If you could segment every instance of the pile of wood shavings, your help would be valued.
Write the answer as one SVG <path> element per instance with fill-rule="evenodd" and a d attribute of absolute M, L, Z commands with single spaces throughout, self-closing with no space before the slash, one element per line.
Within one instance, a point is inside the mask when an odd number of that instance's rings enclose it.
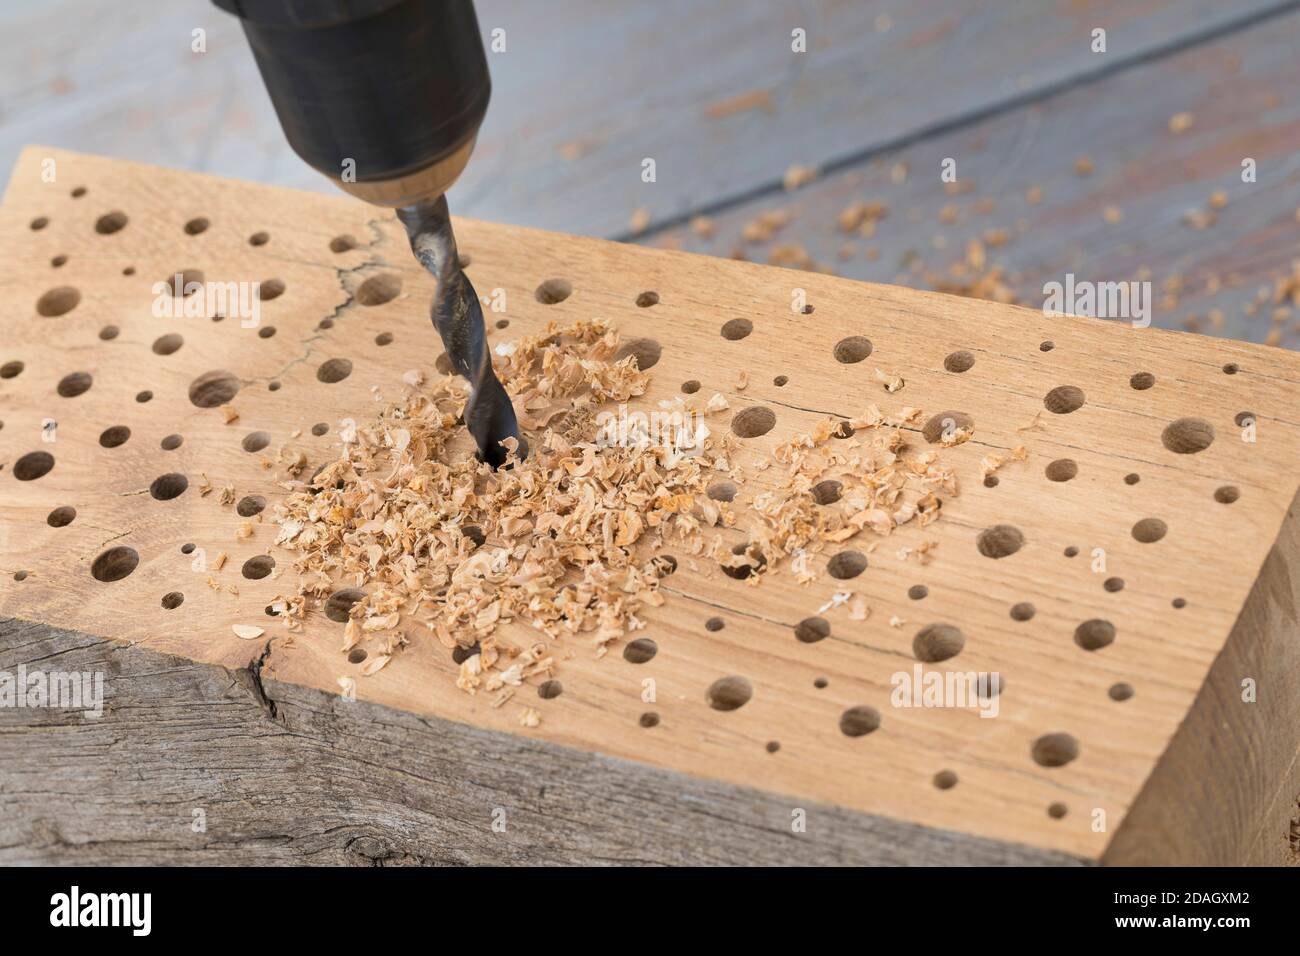
<path fill-rule="evenodd" d="M 730 507 L 705 493 L 715 479 L 744 480 L 731 460 L 738 441 L 730 435 L 703 435 L 703 449 L 692 457 L 659 445 L 601 446 L 594 441 L 599 406 L 643 395 L 650 380 L 631 355 L 615 362 L 618 335 L 603 321 L 586 320 L 497 347 L 495 366 L 512 397 L 523 428 L 535 437 L 528 459 L 494 472 L 470 455 L 461 416 L 466 396 L 459 381 L 444 377 L 386 408 L 375 421 L 342 432 L 343 454 L 307 480 L 284 483 L 292 493 L 277 511 L 278 545 L 298 553 L 299 592 L 276 602 L 289 629 L 299 630 L 309 609 L 343 587 L 366 590 L 349 612 L 341 651 L 383 643 L 368 658 L 362 673 L 374 674 L 421 631 L 430 632 L 461 661 L 457 685 L 468 693 L 493 692 L 499 707 L 524 680 L 549 676 L 556 668 L 551 641 L 580 635 L 600 656 L 617 640 L 645 626 L 640 611 L 663 603 L 658 582 L 677 567 L 663 549 L 715 559 L 728 574 L 757 581 L 787 556 L 798 581 L 811 582 L 810 554 L 866 529 L 880 536 L 917 517 L 922 526 L 939 517 L 938 491 L 956 494 L 956 479 L 931 450 L 903 460 L 901 427 L 921 414 L 912 408 L 889 420 L 874 405 L 846 427 L 871 430 L 870 442 L 841 440 L 836 419 L 782 446 L 759 470 L 784 464 L 788 474 L 777 490 L 759 495 L 753 504 L 758 523 L 744 549 L 727 549 L 718 531 L 736 522 Z M 835 508 L 818 507 L 809 489 L 817 479 L 833 473 L 852 486 Z M 702 409 L 676 398 L 664 407 L 707 415 L 728 407 L 716 394 Z M 503 627 L 513 621 L 538 633 L 535 641 L 511 639 L 529 631 Z"/>

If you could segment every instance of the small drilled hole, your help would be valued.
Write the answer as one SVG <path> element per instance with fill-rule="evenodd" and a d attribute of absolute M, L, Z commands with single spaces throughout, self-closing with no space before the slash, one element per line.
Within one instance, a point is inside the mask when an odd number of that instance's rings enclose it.
<path fill-rule="evenodd" d="M 538 696 L 542 699 L 548 700 L 557 698 L 563 693 L 563 685 L 559 680 L 553 679 L 548 679 L 538 686 Z"/>
<path fill-rule="evenodd" d="M 256 580 L 264 578 L 271 574 L 275 566 L 275 560 L 267 555 L 259 555 L 246 560 L 241 569 L 242 574 L 246 579 Z"/>
<path fill-rule="evenodd" d="M 710 617 L 705 623 L 705 629 L 711 632 L 715 632 L 723 630 L 725 626 L 725 621 L 719 617 Z"/>
<path fill-rule="evenodd" d="M 1155 377 L 1152 373 L 1146 372 L 1140 372 L 1132 375 L 1130 379 L 1130 387 L 1136 390 L 1146 390 L 1152 388 L 1155 383 Z"/>
<path fill-rule="evenodd" d="M 1237 374 L 1240 370 L 1240 366 L 1236 363 L 1227 363 L 1222 366 L 1222 371 L 1226 374 L 1232 375 Z"/>
<path fill-rule="evenodd" d="M 843 487 L 842 483 L 833 479 L 825 479 L 813 486 L 811 490 L 812 496 L 818 505 L 828 505 L 836 503 L 841 499 Z"/>
<path fill-rule="evenodd" d="M 344 380 L 351 374 L 353 366 L 351 361 L 345 358 L 334 358 L 328 360 L 317 369 L 317 379 L 324 383 L 337 383 Z"/>
<path fill-rule="evenodd" d="M 109 427 L 102 432 L 99 438 L 100 445 L 105 448 L 113 448 L 118 447 L 125 443 L 129 438 L 131 434 L 130 428 L 126 426 L 121 425 Z"/>
<path fill-rule="evenodd" d="M 258 329 L 258 336 L 263 339 L 268 339 L 272 337 L 276 334 L 276 326 L 264 326 Z"/>
<path fill-rule="evenodd" d="M 348 662 L 354 664 L 359 664 L 365 661 L 368 655 L 367 651 L 363 648 L 355 647 L 348 653 Z"/>
<path fill-rule="evenodd" d="M 270 444 L 271 438 L 270 433 L 263 431 L 256 431 L 248 434 L 241 442 L 242 447 L 246 452 L 253 453 L 263 450 Z"/>
<path fill-rule="evenodd" d="M 635 357 L 639 371 L 645 371 L 655 366 L 660 360 L 662 353 L 662 347 L 656 340 L 647 338 L 633 338 L 624 342 L 614 354 L 613 361 L 617 363 L 629 356 Z"/>
<path fill-rule="evenodd" d="M 110 341 L 118 337 L 120 333 L 119 327 L 112 325 L 106 325 L 99 331 L 99 339 L 106 341 Z"/>
<path fill-rule="evenodd" d="M 1029 621 L 1035 616 L 1036 610 L 1034 605 L 1029 602 L 1021 602 L 1014 605 L 1010 610 L 1011 619 L 1021 622 Z"/>
<path fill-rule="evenodd" d="M 922 435 L 929 444 L 939 444 L 946 438 L 950 439 L 960 430 L 973 431 L 975 426 L 974 418 L 964 412 L 949 410 L 934 415 L 922 426 Z"/>
<path fill-rule="evenodd" d="M 625 645 L 623 651 L 623 658 L 631 664 L 643 664 L 648 662 L 656 656 L 658 650 L 657 643 L 649 638 L 638 638 Z"/>
<path fill-rule="evenodd" d="M 693 394 L 699 391 L 701 384 L 698 380 L 687 380 L 681 384 L 681 392 L 688 394 Z"/>
<path fill-rule="evenodd" d="M 1129 485 L 1136 485 L 1140 480 L 1140 476 L 1135 473 L 1129 473 L 1124 477 L 1124 482 Z"/>
<path fill-rule="evenodd" d="M 311 430 L 313 435 L 318 437 L 323 436 L 328 433 L 329 427 L 327 424 L 322 422 L 323 423 L 317 423 L 313 425 Z"/>
<path fill-rule="evenodd" d="M 281 280 L 277 278 L 262 280 L 258 285 L 257 293 L 258 297 L 261 301 L 271 301 L 280 297 L 286 290 L 286 284 Z"/>
<path fill-rule="evenodd" d="M 658 304 L 660 300 L 657 292 L 651 291 L 646 291 L 639 294 L 635 300 L 638 307 L 647 308 Z"/>
<path fill-rule="evenodd" d="M 1055 414 L 1067 414 L 1075 411 L 1085 404 L 1085 394 L 1079 387 L 1070 385 L 1055 387 L 1048 392 L 1044 399 L 1044 405 L 1047 410 Z"/>
<path fill-rule="evenodd" d="M 329 243 L 330 250 L 335 253 L 342 253 L 348 251 L 357 247 L 357 240 L 351 235 L 346 234 L 335 237 Z"/>
<path fill-rule="evenodd" d="M 967 351 L 957 351 L 948 355 L 944 361 L 944 366 L 947 371 L 955 373 L 963 373 L 969 370 L 974 364 L 975 360 L 973 354 Z"/>
<path fill-rule="evenodd" d="M 55 268 L 59 268 L 66 264 L 68 260 L 67 255 L 62 254 L 54 256 L 51 260 L 51 266 Z"/>
<path fill-rule="evenodd" d="M 90 374 L 85 372 L 74 372 L 61 379 L 56 388 L 58 394 L 63 397 L 70 398 L 82 395 L 92 386 L 93 380 Z"/>
<path fill-rule="evenodd" d="M 163 596 L 160 603 L 163 608 L 168 610 L 172 610 L 180 606 L 184 601 L 184 595 L 180 592 L 175 591 L 167 593 Z"/>
<path fill-rule="evenodd" d="M 953 788 L 958 782 L 958 778 L 956 774 L 949 770 L 944 770 L 935 774 L 933 781 L 934 786 L 938 789 L 943 790 L 948 790 Z"/>
<path fill-rule="evenodd" d="M 1078 474 L 1078 465 L 1071 459 L 1060 459 L 1052 462 L 1045 469 L 1046 478 L 1054 482 L 1064 482 L 1073 479 Z"/>
<path fill-rule="evenodd" d="M 1055 348 L 1054 342 L 1047 340 L 1040 343 L 1039 348 L 1040 352 L 1049 352 Z"/>
<path fill-rule="evenodd" d="M 753 324 L 750 320 L 739 318 L 729 320 L 721 326 L 720 333 L 723 338 L 732 341 L 737 341 L 745 338 L 753 332 Z"/>
<path fill-rule="evenodd" d="M 1108 695 L 1112 700 L 1120 702 L 1125 701 L 1133 697 L 1135 692 L 1133 687 L 1129 684 L 1124 682 L 1118 682 L 1109 688 Z"/>
<path fill-rule="evenodd" d="M 1135 523 L 1132 529 L 1132 537 L 1142 543 L 1154 543 L 1159 541 L 1167 534 L 1167 525 L 1163 520 L 1156 518 L 1145 518 Z"/>
<path fill-rule="evenodd" d="M 365 592 L 354 587 L 333 592 L 326 600 L 323 610 L 327 618 L 332 621 L 346 624 L 349 619 L 351 610 L 356 603 L 366 597 Z"/>
<path fill-rule="evenodd" d="M 197 217 L 188 221 L 184 226 L 184 230 L 186 234 L 193 236 L 201 234 L 209 228 L 210 222 L 207 218 L 201 217 Z"/>
<path fill-rule="evenodd" d="M 783 375 L 774 376 L 773 383 L 776 387 L 783 387 L 789 382 L 788 376 Z"/>
<path fill-rule="evenodd" d="M 1214 493 L 1214 497 L 1217 502 L 1224 504 L 1230 504 L 1236 502 L 1240 496 L 1239 487 L 1228 485 L 1219 487 Z"/>
<path fill-rule="evenodd" d="M 374 341 L 377 346 L 386 346 L 392 343 L 393 339 L 392 333 L 386 332 L 378 334 L 375 338 Z"/>
<path fill-rule="evenodd" d="M 919 584 L 909 587 L 907 594 L 910 600 L 922 600 L 928 596 L 928 587 Z"/>
<path fill-rule="evenodd" d="M 142 390 L 136 394 L 135 399 L 137 402 L 142 404 L 151 401 L 153 397 L 153 394 L 151 390 Z"/>
<path fill-rule="evenodd" d="M 260 231 L 251 235 L 248 240 L 249 244 L 253 246 L 261 246 L 266 244 L 269 240 L 269 234 L 264 231 Z"/>
<path fill-rule="evenodd" d="M 183 442 L 183 437 L 178 434 L 171 434 L 163 438 L 160 443 L 162 450 L 174 450 L 180 447 Z"/>
<path fill-rule="evenodd" d="M 87 189 L 83 185 L 75 188 L 69 194 L 74 198 L 83 198 L 87 193 Z"/>
<path fill-rule="evenodd" d="M 124 212 L 118 211 L 112 211 L 100 216 L 96 221 L 94 228 L 96 232 L 102 235 L 108 235 L 118 232 L 128 224 L 128 218 Z"/>
<path fill-rule="evenodd" d="M 724 480 L 715 482 L 709 485 L 706 492 L 707 496 L 713 500 L 725 502 L 733 502 L 738 492 L 738 489 L 734 482 Z"/>
<path fill-rule="evenodd" d="M 863 361 L 872 354 L 873 346 L 870 340 L 862 336 L 850 336 L 839 341 L 833 348 L 833 356 L 836 361 L 845 364 L 853 364 Z"/>
<path fill-rule="evenodd" d="M 776 420 L 775 413 L 770 409 L 760 406 L 753 406 L 737 413 L 732 419 L 731 426 L 733 433 L 742 438 L 758 437 L 767 433 L 775 426 Z"/>
<path fill-rule="evenodd" d="M 1110 577 L 1103 582 L 1103 586 L 1106 591 L 1112 593 L 1116 593 L 1124 589 L 1125 583 L 1123 579 L 1118 577 Z"/>
<path fill-rule="evenodd" d="M 835 554 L 828 562 L 827 571 L 832 577 L 842 580 L 855 578 L 867 568 L 868 564 L 866 556 L 857 550 L 847 550 Z"/>
<path fill-rule="evenodd" d="M 25 369 L 25 365 L 22 361 L 16 360 L 4 363 L 0 368 L 0 379 L 11 379 L 17 377 Z"/>
<path fill-rule="evenodd" d="M 655 711 L 643 712 L 639 718 L 639 725 L 643 728 L 651 728 L 655 727 L 660 723 L 660 717 Z"/>
<path fill-rule="evenodd" d="M 1077 740 L 1071 735 L 1064 733 L 1050 733 L 1036 739 L 1031 751 L 1034 761 L 1043 767 L 1058 767 L 1066 765 L 1078 757 L 1079 749 Z"/>
<path fill-rule="evenodd" d="M 740 708 L 752 698 L 753 690 L 751 683 L 745 678 L 740 676 L 727 676 L 714 681 L 707 690 L 706 699 L 713 709 L 721 711 L 731 711 Z"/>
<path fill-rule="evenodd" d="M 878 729 L 881 724 L 881 715 L 874 707 L 862 705 L 849 708 L 842 713 L 839 722 L 839 727 L 844 736 L 859 737 L 869 734 Z"/>

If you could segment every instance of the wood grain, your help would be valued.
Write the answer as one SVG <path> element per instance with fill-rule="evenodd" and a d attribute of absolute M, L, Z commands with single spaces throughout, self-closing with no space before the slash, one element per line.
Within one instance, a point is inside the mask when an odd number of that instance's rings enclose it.
<path fill-rule="evenodd" d="M 285 493 L 242 440 L 254 430 L 307 452 L 311 468 L 335 454 L 339 421 L 366 418 L 378 392 L 396 399 L 408 368 L 434 375 L 438 350 L 426 319 L 432 284 L 409 257 L 396 222 L 354 203 L 33 147 L 21 157 L 0 213 L 0 280 L 20 292 L 5 303 L 4 361 L 23 365 L 1 383 L 0 498 L 5 536 L 0 613 L 236 671 L 257 660 L 264 680 L 335 693 L 341 676 L 355 677 L 362 700 L 412 714 L 927 828 L 1080 860 L 1100 860 L 1174 740 L 1260 582 L 1297 490 L 1299 357 L 1286 352 L 751 265 L 461 220 L 456 228 L 479 290 L 505 289 L 509 327 L 491 332 L 494 343 L 586 315 L 611 318 L 626 336 L 656 339 L 663 351 L 641 409 L 674 395 L 687 378 L 726 395 L 733 411 L 764 405 L 777 417 L 771 433 L 742 443 L 741 521 L 727 543 L 744 542 L 745 507 L 776 478 L 753 467 L 775 447 L 829 415 L 851 417 L 868 405 L 962 411 L 975 421 L 975 439 L 943 453 L 958 467 L 962 490 L 930 528 L 904 527 L 869 553 L 869 570 L 849 582 L 824 576 L 829 551 L 813 558 L 818 578 L 807 587 L 780 573 L 752 587 L 684 554 L 644 632 L 660 649 L 649 664 L 595 658 L 585 644 L 558 647 L 563 695 L 543 701 L 531 687 L 501 710 L 454 688 L 454 664 L 433 640 L 420 640 L 372 678 L 340 653 L 342 626 L 317 615 L 292 641 L 262 609 L 294 586 L 290 555 L 272 549 L 270 521 L 238 541 L 233 510 L 198 492 L 203 479 L 275 501 Z M 1006 683 L 996 720 L 972 709 L 891 707 L 891 679 L 914 668 L 913 635 L 929 623 L 956 624 L 967 646 L 937 671 L 999 671 Z M 262 306 L 263 335 L 232 320 L 154 318 L 152 284 L 180 269 L 201 269 L 211 280 L 283 280 L 286 292 Z M 864 596 L 873 610 L 866 622 L 830 610 L 831 639 L 806 645 L 793 630 L 843 588 Z M 187 397 L 196 377 L 229 368 L 239 383 L 234 424 Z M 1199 454 L 1175 454 L 1160 439 L 1170 423 L 1191 416 L 1210 423 L 1216 439 Z M 726 714 L 708 707 L 706 688 L 723 675 L 744 675 L 756 688 L 751 702 Z M 95 558 L 110 547 L 133 547 L 141 561 L 125 579 L 103 583 L 89 573 Z M 1027 542 L 1017 553 L 994 561 L 977 549 L 981 531 L 1014 523 Z M 1032 756 L 1036 740 L 1062 732 L 1078 740 L 1079 756 L 1064 766 L 1041 766 Z M 1004 466 L 996 488 L 980 483 L 980 457 L 1025 444 L 1029 460 Z M 381 305 L 362 305 L 356 289 L 374 275 L 400 276 L 403 294 Z M 882 712 L 881 729 L 860 738 L 840 733 L 843 712 L 864 704 Z M 68 285 L 82 292 L 75 309 L 53 318 L 38 314 L 36 302 L 49 288 Z M 1076 644 L 1076 628 L 1097 617 L 1114 623 L 1117 639 L 1092 653 Z M 831 353 L 847 335 L 867 335 L 875 347 L 867 362 L 843 365 Z M 1067 415 L 1045 410 L 1045 396 L 1067 384 L 1084 391 L 1084 406 Z M 1274 788 L 1251 789 L 1238 816 L 1262 820 L 1261 800 L 1281 797 L 1281 772 L 1270 764 Z M 35 450 L 52 454 L 56 466 L 37 480 L 17 480 L 17 461 Z M 550 277 L 568 278 L 575 292 L 558 305 L 541 305 L 532 292 Z M 187 492 L 160 502 L 148 493 L 153 480 L 172 472 L 189 478 Z M 258 554 L 275 557 L 275 574 L 250 581 L 239 568 Z M 1154 544 L 1134 540 L 1135 523 L 1159 517 L 1169 532 Z M 332 385 L 317 378 L 326 360 L 350 360 L 352 374 Z M 92 376 L 86 393 L 63 398 L 57 384 L 76 371 Z M 897 552 L 927 538 L 939 545 L 927 566 Z M 1295 751 L 1297 721 L 1278 720 L 1278 755 Z M 1065 457 L 1078 463 L 1073 481 L 1049 481 L 1046 466 Z M 105 236 L 93 226 L 110 209 L 126 213 L 127 227 Z M 876 366 L 905 378 L 905 389 L 891 396 L 873 379 Z M 1247 409 L 1257 418 L 1257 442 L 1244 442 L 1233 417 Z M 1215 750 L 1232 768 L 1250 769 L 1232 737 Z M 732 318 L 752 322 L 752 335 L 731 341 L 718 332 Z M 945 356 L 962 349 L 975 358 L 967 372 L 945 372 Z M 126 444 L 105 449 L 99 434 L 121 424 L 132 429 Z M 266 626 L 268 641 L 240 641 L 232 623 Z M 517 715 L 524 702 L 543 713 L 539 728 L 522 729 Z M 72 524 L 52 528 L 46 517 L 61 505 L 77 508 Z M 1266 626 L 1295 609 L 1277 598 L 1264 604 Z M 162 355 L 151 347 L 166 333 L 184 336 L 181 349 Z M 792 315 L 794 282 L 816 311 Z M 57 157 L 57 181 L 41 182 L 41 158 Z M 183 544 L 201 548 L 210 563 L 197 573 Z M 1025 601 L 1037 609 L 1031 621 L 1014 620 L 1009 609 Z M 353 234 L 358 247 L 333 254 L 331 238 Z M 1134 372 L 1154 374 L 1154 388 L 1130 388 Z M 1121 703 L 1107 693 L 1121 681 L 1136 691 Z M 1215 501 L 1216 488 L 1240 489 L 1233 505 Z M 211 220 L 199 236 L 182 228 L 197 215 Z M 939 771 L 956 773 L 955 788 L 935 788 Z M 56 441 L 42 442 L 44 420 L 58 421 Z M 642 703 L 645 677 L 655 681 L 656 702 Z M 159 600 L 176 590 L 185 603 L 169 610 Z M 637 295 L 657 291 L 658 305 L 637 307 Z M 1105 550 L 1106 573 L 1093 571 L 1095 548 Z M 660 714 L 658 727 L 638 725 L 645 710 Z M 159 446 L 171 433 L 185 438 L 174 451 Z M 1106 591 L 1105 578 L 1123 577 L 1123 591 Z M 1261 687 L 1286 671 L 1261 673 Z"/>

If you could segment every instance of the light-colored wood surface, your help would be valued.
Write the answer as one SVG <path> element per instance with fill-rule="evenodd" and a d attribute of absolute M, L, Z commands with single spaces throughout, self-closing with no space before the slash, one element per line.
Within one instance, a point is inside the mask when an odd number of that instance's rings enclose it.
<path fill-rule="evenodd" d="M 589 645 L 557 646 L 563 695 L 543 701 L 531 690 L 499 710 L 454 688 L 455 668 L 443 647 L 426 638 L 371 678 L 340 653 L 342 627 L 317 613 L 291 644 L 262 609 L 294 586 L 290 555 L 273 549 L 271 521 L 240 542 L 234 510 L 198 493 L 202 479 L 274 501 L 285 493 L 241 440 L 255 430 L 307 453 L 311 469 L 333 457 L 341 419 L 364 420 L 377 406 L 372 390 L 397 399 L 408 368 L 434 375 L 439 347 L 426 319 L 432 284 L 410 257 L 396 222 L 357 203 L 34 148 L 21 156 L 0 214 L 0 278 L 7 288 L 2 363 L 22 362 L 21 371 L 0 381 L 4 581 L 0 581 L 0 613 L 237 669 L 260 657 L 263 677 L 332 692 L 346 674 L 366 701 L 902 821 L 1099 860 L 1179 728 L 1250 597 L 1296 492 L 1300 358 L 1285 352 L 750 265 L 467 221 L 456 224 L 478 291 L 507 290 L 509 328 L 490 333 L 494 343 L 576 317 L 608 317 L 626 337 L 654 338 L 663 348 L 641 408 L 675 395 L 688 378 L 727 396 L 733 413 L 757 404 L 776 413 L 772 432 L 743 442 L 739 520 L 727 543 L 743 542 L 747 503 L 776 478 L 752 466 L 826 416 L 853 417 L 869 405 L 971 415 L 975 438 L 942 454 L 957 467 L 962 489 L 930 527 L 905 526 L 869 553 L 869 569 L 847 582 L 823 574 L 831 549 L 813 558 L 818 579 L 803 587 L 785 572 L 752 587 L 684 554 L 644 632 L 660 649 L 648 664 L 593 658 Z M 890 678 L 913 669 L 912 637 L 931 622 L 960 626 L 967 644 L 938 670 L 998 671 L 1006 682 L 997 719 L 981 719 L 976 710 L 891 708 Z M 186 268 L 223 281 L 283 280 L 286 292 L 262 307 L 268 338 L 231 320 L 154 318 L 151 284 Z M 866 622 L 830 610 L 831 638 L 809 645 L 795 639 L 794 627 L 842 588 L 864 596 L 873 610 Z M 226 369 L 240 380 L 235 424 L 187 398 L 196 377 Z M 1214 427 L 1214 443 L 1197 454 L 1176 454 L 1161 443 L 1167 425 L 1192 416 Z M 727 674 L 750 679 L 754 698 L 732 713 L 710 709 L 705 690 Z M 98 554 L 116 546 L 135 549 L 140 565 L 122 581 L 98 582 L 89 571 Z M 1036 739 L 1059 732 L 1075 737 L 1080 755 L 1063 767 L 1042 767 L 1031 756 Z M 981 530 L 1015 524 L 1026 544 L 1009 558 L 988 559 L 975 546 Z M 400 276 L 403 294 L 384 305 L 364 306 L 353 297 L 361 281 L 378 274 Z M 864 704 L 884 715 L 878 731 L 851 739 L 838 729 L 843 711 Z M 1076 627 L 1095 618 L 1114 623 L 1115 643 L 1090 653 L 1074 642 Z M 1029 460 L 1004 465 L 995 488 L 980 483 L 980 458 L 1024 444 Z M 63 285 L 80 291 L 77 307 L 55 318 L 38 314 L 37 299 Z M 869 337 L 875 351 L 858 365 L 833 360 L 834 345 L 850 334 Z M 1066 415 L 1044 410 L 1045 395 L 1067 384 L 1084 390 L 1084 406 Z M 24 482 L 13 475 L 21 456 L 41 450 L 56 459 L 47 475 Z M 559 305 L 541 305 L 532 292 L 550 277 L 568 278 L 574 293 Z M 222 571 L 193 572 L 184 544 L 231 556 Z M 186 493 L 155 501 L 150 483 L 171 472 L 188 476 Z M 274 575 L 253 581 L 239 574 L 245 560 L 266 553 L 277 561 Z M 1135 522 L 1161 518 L 1169 532 L 1155 544 L 1134 540 Z M 352 374 L 333 385 L 317 380 L 321 364 L 346 357 Z M 1296 714 L 1279 715 L 1278 748 L 1295 753 Z M 234 636 L 232 623 L 266 626 L 270 649 Z M 81 371 L 93 379 L 85 394 L 62 398 L 59 381 Z M 1049 481 L 1045 466 L 1065 457 L 1078 463 L 1073 481 Z M 897 553 L 928 538 L 939 542 L 929 565 Z M 888 395 L 872 377 L 876 366 L 905 378 L 904 390 Z M 97 218 L 120 209 L 129 223 L 109 236 L 95 232 Z M 753 322 L 753 334 L 732 342 L 718 332 L 732 318 Z M 1244 442 L 1233 417 L 1246 410 L 1256 416 L 1258 441 Z M 968 350 L 975 364 L 960 375 L 943 369 L 946 355 Z M 543 714 L 538 729 L 519 727 L 522 698 Z M 792 288 L 805 289 L 814 314 L 791 314 Z M 162 356 L 150 347 L 168 333 L 184 337 L 180 349 Z M 51 527 L 46 516 L 63 505 L 78 511 L 71 525 Z M 101 448 L 103 430 L 129 426 L 126 444 Z M 328 246 L 341 233 L 357 237 L 360 247 L 335 255 Z M 1112 701 L 1107 690 L 1121 681 L 1136 689 L 1131 700 Z M 201 235 L 186 235 L 184 223 L 201 215 L 212 223 Z M 41 182 L 43 157 L 57 159 L 57 181 Z M 640 701 L 645 677 L 657 682 L 657 703 Z M 1013 620 L 1012 605 L 1033 603 L 1033 620 Z M 1154 388 L 1133 390 L 1130 376 L 1153 373 Z M 1091 571 L 1093 549 L 1105 549 L 1107 572 Z M 947 791 L 931 782 L 945 769 L 959 778 Z M 1216 488 L 1239 488 L 1234 504 L 1216 502 Z M 58 421 L 55 442 L 42 442 L 43 420 Z M 638 309 L 637 294 L 654 290 L 659 304 Z M 159 601 L 177 590 L 185 603 L 169 611 Z M 644 710 L 659 712 L 657 728 L 638 726 Z M 172 452 L 158 443 L 172 433 L 185 438 Z M 1281 674 L 1260 673 L 1261 695 Z M 240 593 L 210 589 L 208 575 Z M 915 427 L 908 443 L 928 447 Z M 1276 601 L 1269 614 L 1295 613 Z"/>

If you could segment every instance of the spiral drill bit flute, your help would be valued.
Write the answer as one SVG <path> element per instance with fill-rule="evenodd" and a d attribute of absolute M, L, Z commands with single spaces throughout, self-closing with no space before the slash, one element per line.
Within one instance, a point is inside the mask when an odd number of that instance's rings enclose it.
<path fill-rule="evenodd" d="M 413 253 L 438 282 L 430 315 L 455 370 L 470 382 L 471 392 L 463 417 L 483 460 L 498 468 L 508 456 L 500 441 L 520 434 L 508 395 L 493 372 L 480 301 L 460 266 L 445 195 L 468 161 L 490 97 L 490 79 L 472 0 L 318 0 L 308 5 L 295 0 L 213 0 L 219 6 L 239 16 L 288 141 L 298 155 L 346 191 L 373 204 L 396 209 L 408 235 Z M 527 452 L 521 439 L 518 456 Z"/>

